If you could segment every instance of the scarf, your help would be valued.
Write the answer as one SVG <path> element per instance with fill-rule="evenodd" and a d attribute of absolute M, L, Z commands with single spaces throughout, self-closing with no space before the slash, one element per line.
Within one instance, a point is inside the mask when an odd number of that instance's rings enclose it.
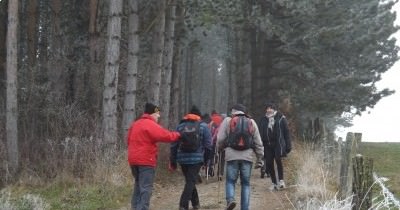
<path fill-rule="evenodd" d="M 278 111 L 274 111 L 274 112 L 270 114 L 268 113 L 266 113 L 266 116 L 269 121 L 268 124 L 268 129 L 274 130 L 273 129 L 273 125 L 274 127 L 275 120 L 274 118 L 277 112 Z"/>

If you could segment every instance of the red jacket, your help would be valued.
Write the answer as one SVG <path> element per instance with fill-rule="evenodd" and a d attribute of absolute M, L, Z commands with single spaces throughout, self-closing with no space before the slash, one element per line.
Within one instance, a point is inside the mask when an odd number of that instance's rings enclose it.
<path fill-rule="evenodd" d="M 214 123 L 218 126 L 222 123 L 223 119 L 222 119 L 221 115 L 217 114 L 212 114 L 211 118 Z"/>
<path fill-rule="evenodd" d="M 143 114 L 137 121 L 133 122 L 129 130 L 127 138 L 128 150 L 128 161 L 130 165 L 142 165 L 155 167 L 157 162 L 157 157 L 158 151 L 157 142 L 172 142 L 176 141 L 180 138 L 180 134 L 177 132 L 167 130 L 162 127 L 148 114 Z"/>

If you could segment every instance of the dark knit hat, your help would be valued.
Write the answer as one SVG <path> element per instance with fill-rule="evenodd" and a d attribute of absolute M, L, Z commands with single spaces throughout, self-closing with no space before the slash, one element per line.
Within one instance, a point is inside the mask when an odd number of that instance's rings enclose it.
<path fill-rule="evenodd" d="M 242 104 L 236 104 L 231 108 L 238 111 L 241 111 L 245 113 L 247 112 L 247 108 Z"/>
<path fill-rule="evenodd" d="M 152 114 L 156 112 L 160 111 L 159 107 L 153 104 L 148 102 L 147 104 L 146 102 L 144 109 L 144 113 L 148 114 Z"/>
<path fill-rule="evenodd" d="M 199 107 L 197 107 L 194 105 L 193 105 L 189 113 L 192 114 L 199 115 L 197 116 L 202 116 L 200 110 L 197 108 Z"/>
<path fill-rule="evenodd" d="M 265 109 L 270 108 L 274 109 L 275 111 L 277 108 L 277 107 L 275 103 L 271 102 L 267 102 L 265 105 Z"/>

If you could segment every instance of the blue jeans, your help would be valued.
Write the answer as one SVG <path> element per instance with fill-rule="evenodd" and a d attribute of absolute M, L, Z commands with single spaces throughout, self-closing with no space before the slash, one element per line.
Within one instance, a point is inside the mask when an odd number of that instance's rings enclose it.
<path fill-rule="evenodd" d="M 134 176 L 134 180 L 135 180 L 133 193 L 131 201 L 131 208 L 135 210 L 147 210 L 149 209 L 151 194 L 152 196 L 153 185 L 155 173 L 155 168 L 150 166 L 136 166 L 132 165 L 131 167 L 132 175 Z"/>
<path fill-rule="evenodd" d="M 235 193 L 235 188 L 236 182 L 240 173 L 241 189 L 241 210 L 249 210 L 250 198 L 250 181 L 252 165 L 252 162 L 243 160 L 234 160 L 230 161 L 227 161 L 226 168 L 226 199 L 227 203 L 234 201 Z"/>

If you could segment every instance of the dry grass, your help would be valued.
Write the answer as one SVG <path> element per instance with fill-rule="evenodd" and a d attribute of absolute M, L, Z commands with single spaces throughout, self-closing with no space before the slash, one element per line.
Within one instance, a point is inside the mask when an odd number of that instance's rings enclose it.
<path fill-rule="evenodd" d="M 292 155 L 291 160 L 294 161 L 290 164 L 297 166 L 293 172 L 295 179 L 296 191 L 295 191 L 292 199 L 295 200 L 296 209 L 349 209 L 351 206 L 351 198 L 341 201 L 336 198 L 337 186 L 336 182 L 337 178 L 337 174 L 330 171 L 325 165 L 323 161 L 324 160 L 322 152 L 314 149 L 309 145 L 303 143 L 295 145 L 296 147 Z"/>

